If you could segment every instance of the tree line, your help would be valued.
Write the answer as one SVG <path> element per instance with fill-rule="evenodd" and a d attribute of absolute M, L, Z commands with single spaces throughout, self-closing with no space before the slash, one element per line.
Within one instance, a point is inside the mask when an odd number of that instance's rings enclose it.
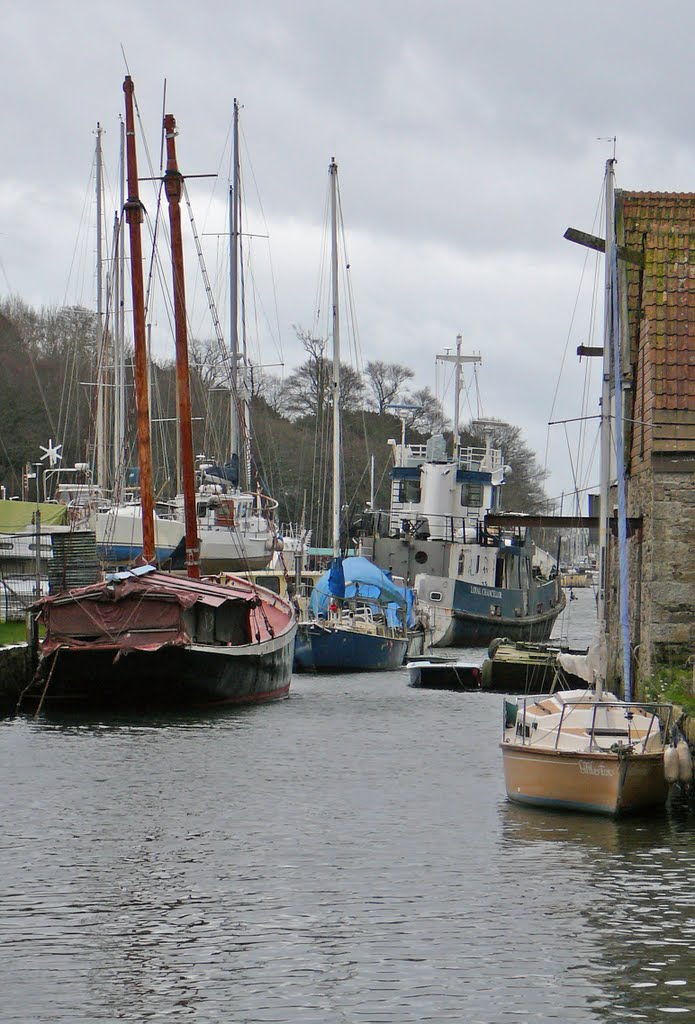
<path fill-rule="evenodd" d="M 40 462 L 41 449 L 50 439 L 63 444 L 63 466 L 95 461 L 94 449 L 98 328 L 96 313 L 78 306 L 35 310 L 16 298 L 0 302 L 0 357 L 6 370 L 0 377 L 0 481 L 11 495 L 20 493 L 23 466 Z M 329 544 L 331 496 L 332 367 L 325 340 L 296 327 L 304 352 L 304 362 L 283 379 L 249 366 L 248 383 L 251 425 L 252 485 L 279 502 L 277 518 L 284 523 L 305 522 L 318 544 Z M 341 363 L 342 467 L 346 519 L 357 518 L 374 491 L 375 507 L 389 507 L 390 438 L 399 440 L 404 421 L 408 441 L 423 444 L 431 433 L 443 433 L 451 447 L 452 432 L 441 405 L 429 388 L 413 388 L 414 371 L 401 364 L 372 360 L 361 373 Z M 193 340 L 190 349 L 194 454 L 218 462 L 229 458 L 230 393 L 228 363 L 212 342 Z M 502 493 L 502 508 L 531 513 L 545 510 L 544 473 L 517 426 L 488 420 L 485 426 L 475 422 L 458 426 L 462 444 L 484 447 L 486 429 L 512 469 Z M 176 443 L 176 373 L 172 361 L 153 360 L 150 371 L 154 479 L 157 497 L 172 497 L 177 488 Z M 132 375 L 132 355 L 127 355 L 125 460 L 130 466 L 137 463 L 135 402 Z M 114 396 L 106 387 L 107 416 Z"/>

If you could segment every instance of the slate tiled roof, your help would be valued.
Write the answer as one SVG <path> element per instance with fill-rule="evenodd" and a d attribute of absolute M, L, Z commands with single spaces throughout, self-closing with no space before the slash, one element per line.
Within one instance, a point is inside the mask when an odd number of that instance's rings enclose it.
<path fill-rule="evenodd" d="M 644 253 L 645 265 L 643 270 L 632 264 L 624 264 L 626 275 L 630 354 L 629 358 L 634 376 L 634 419 L 656 423 L 691 422 L 695 409 L 695 193 L 645 193 L 618 191 L 616 195 L 616 209 L 619 238 L 629 248 Z M 654 437 L 667 434 L 674 440 L 677 436 L 686 439 L 680 426 L 678 430 L 655 429 Z"/>

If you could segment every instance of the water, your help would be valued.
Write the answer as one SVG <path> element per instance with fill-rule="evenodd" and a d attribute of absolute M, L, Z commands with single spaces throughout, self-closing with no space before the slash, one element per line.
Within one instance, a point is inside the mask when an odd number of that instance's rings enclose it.
<path fill-rule="evenodd" d="M 685 811 L 620 823 L 516 808 L 505 801 L 499 748 L 500 696 L 413 690 L 400 672 L 377 676 L 295 677 L 291 699 L 269 707 L 201 715 L 21 718 L 0 723 L 2 766 L 0 1021 L 5 1022 L 199 1021 L 256 1022 L 560 1022 L 693 1020 L 695 1013 L 695 852 L 691 818 Z"/>

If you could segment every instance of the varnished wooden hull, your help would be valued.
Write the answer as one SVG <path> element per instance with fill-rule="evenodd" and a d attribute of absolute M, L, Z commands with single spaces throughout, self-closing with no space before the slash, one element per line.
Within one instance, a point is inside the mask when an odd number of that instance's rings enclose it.
<path fill-rule="evenodd" d="M 622 754 L 563 751 L 503 742 L 502 747 L 507 797 L 515 803 L 617 816 L 654 808 L 665 804 L 668 788 L 664 775 L 663 752 Z"/>

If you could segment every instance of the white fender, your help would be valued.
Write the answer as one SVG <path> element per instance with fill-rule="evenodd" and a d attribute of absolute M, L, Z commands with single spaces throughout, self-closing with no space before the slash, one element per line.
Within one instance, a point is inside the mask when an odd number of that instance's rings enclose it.
<path fill-rule="evenodd" d="M 685 739 L 681 738 L 678 743 L 676 749 L 678 758 L 679 780 L 682 783 L 688 784 L 692 782 L 693 774 L 693 765 L 692 758 L 689 746 Z"/>
<path fill-rule="evenodd" d="M 670 785 L 675 784 L 679 778 L 679 758 L 677 748 L 671 745 L 667 745 L 664 750 L 664 773 L 666 781 Z"/>

